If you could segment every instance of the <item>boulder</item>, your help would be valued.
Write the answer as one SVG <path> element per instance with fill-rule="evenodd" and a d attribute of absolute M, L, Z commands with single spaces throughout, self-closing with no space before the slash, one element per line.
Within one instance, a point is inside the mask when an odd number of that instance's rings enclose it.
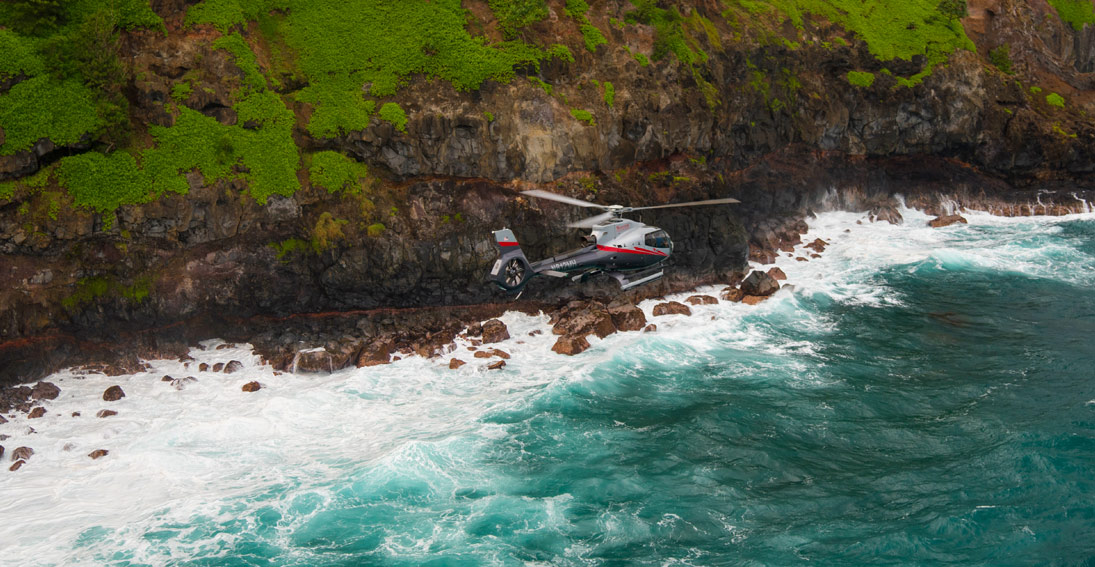
<path fill-rule="evenodd" d="M 96 416 L 99 418 L 103 418 L 112 416 L 117 415 L 117 412 L 113 410 L 104 409 L 97 412 Z"/>
<path fill-rule="evenodd" d="M 356 367 L 369 367 L 378 365 L 387 364 L 391 361 L 391 353 L 394 348 L 394 343 L 389 339 L 383 338 L 374 341 L 361 350 L 356 362 Z"/>
<path fill-rule="evenodd" d="M 224 363 L 218 363 L 220 362 L 213 364 L 212 371 L 214 372 L 218 372 L 222 371 L 225 365 Z"/>
<path fill-rule="evenodd" d="M 108 455 L 109 451 L 105 449 L 97 449 L 88 454 L 91 459 L 95 460 L 101 457 Z"/>
<path fill-rule="evenodd" d="M 552 332 L 556 335 L 581 335 L 596 334 L 600 339 L 616 332 L 617 328 L 609 311 L 604 305 L 598 302 L 583 303 L 573 302 L 553 316 L 555 320 Z"/>
<path fill-rule="evenodd" d="M 15 449 L 12 453 L 11 459 L 12 461 L 21 460 L 29 460 L 32 455 L 33 457 L 34 451 L 31 447 L 22 446 Z"/>
<path fill-rule="evenodd" d="M 586 350 L 591 346 L 584 335 L 564 335 L 558 339 L 552 349 L 556 353 L 573 356 Z"/>
<path fill-rule="evenodd" d="M 647 325 L 644 327 L 643 332 L 654 332 L 658 329 L 657 328 L 656 324 L 651 323 Z"/>
<path fill-rule="evenodd" d="M 261 389 L 261 384 L 256 381 L 252 381 L 243 385 L 240 389 L 244 392 L 255 392 Z"/>
<path fill-rule="evenodd" d="M 721 292 L 720 296 L 724 301 L 735 302 L 741 302 L 744 294 L 740 289 L 732 288 L 726 288 Z"/>
<path fill-rule="evenodd" d="M 707 305 L 718 304 L 718 300 L 714 297 L 706 295 L 693 295 L 686 299 L 687 303 L 694 305 Z"/>
<path fill-rule="evenodd" d="M 959 215 L 955 214 L 956 215 L 943 215 L 929 221 L 929 226 L 933 228 L 939 228 L 962 222 L 964 224 L 968 223 L 967 219 Z"/>
<path fill-rule="evenodd" d="M 0 446 L 0 458 L 2 458 L 5 452 L 5 448 L 1 445 Z"/>
<path fill-rule="evenodd" d="M 654 316 L 672 315 L 675 314 L 691 315 L 691 311 L 689 307 L 681 303 L 674 301 L 669 301 L 671 302 L 662 303 L 654 307 L 653 312 Z"/>
<path fill-rule="evenodd" d="M 171 384 L 176 390 L 180 390 L 184 389 L 186 384 L 197 381 L 196 377 L 190 376 L 180 379 L 176 379 L 172 380 Z"/>
<path fill-rule="evenodd" d="M 469 337 L 480 337 L 483 332 L 483 323 L 473 323 L 467 327 L 465 334 Z"/>
<path fill-rule="evenodd" d="M 466 364 L 465 362 L 456 358 L 452 358 L 449 363 L 449 369 L 457 369 L 462 366 Z"/>
<path fill-rule="evenodd" d="M 161 379 L 162 382 L 170 382 L 175 381 L 173 377 L 169 375 L 164 375 Z"/>
<path fill-rule="evenodd" d="M 609 306 L 608 311 L 612 321 L 617 331 L 637 331 L 642 329 L 646 324 L 646 320 L 645 315 L 641 309 L 634 305 L 629 304 Z"/>
<path fill-rule="evenodd" d="M 236 360 L 232 360 L 226 364 L 223 371 L 227 374 L 238 372 L 243 370 L 243 365 L 240 361 Z"/>
<path fill-rule="evenodd" d="M 71 417 L 79 417 L 81 416 L 81 412 L 77 411 L 73 412 L 72 411 Z"/>
<path fill-rule="evenodd" d="M 742 300 L 742 303 L 749 305 L 756 305 L 764 301 L 770 297 L 770 296 L 745 295 Z"/>
<path fill-rule="evenodd" d="M 539 329 L 535 329 L 535 330 L 529 332 L 527 335 L 531 337 L 536 336 L 543 334 L 543 331 Z"/>
<path fill-rule="evenodd" d="M 209 367 L 210 366 L 206 363 L 200 363 L 199 366 L 199 371 L 203 372 L 208 371 Z"/>
<path fill-rule="evenodd" d="M 117 385 L 113 385 L 103 392 L 102 400 L 110 402 L 115 401 L 125 397 L 125 394 L 121 387 Z"/>
<path fill-rule="evenodd" d="M 57 386 L 49 382 L 38 382 L 33 388 L 31 392 L 31 398 L 37 400 L 45 399 L 46 400 L 51 400 L 55 399 L 59 396 L 60 390 Z"/>
<path fill-rule="evenodd" d="M 482 340 L 483 344 L 500 342 L 509 339 L 510 335 L 505 324 L 499 320 L 495 319 L 491 319 L 482 324 Z"/>
<path fill-rule="evenodd" d="M 503 359 L 495 362 L 487 366 L 488 370 L 499 370 L 505 367 L 506 363 Z"/>
<path fill-rule="evenodd" d="M 828 244 L 828 243 L 819 238 L 813 241 L 805 246 L 805 247 L 813 250 L 818 253 L 824 252 Z"/>
<path fill-rule="evenodd" d="M 805 262 L 810 261 L 806 258 L 801 256 L 797 256 L 796 258 L 795 256 L 795 260 L 799 262 Z"/>
<path fill-rule="evenodd" d="M 498 357 L 504 359 L 509 359 L 510 355 L 504 351 L 496 349 L 489 350 L 484 350 L 473 353 L 475 358 L 487 358 Z"/>
<path fill-rule="evenodd" d="M 774 280 L 786 280 L 787 278 L 786 274 L 778 267 L 773 267 L 767 271 L 767 275 L 771 276 Z"/>
<path fill-rule="evenodd" d="M 28 419 L 32 419 L 44 417 L 46 413 L 46 408 L 38 406 L 32 409 L 28 415 Z"/>
<path fill-rule="evenodd" d="M 7 423 L 7 419 L 6 419 L 2 416 L 0 416 L 0 424 L 2 424 Z"/>
<path fill-rule="evenodd" d="M 25 463 L 25 461 L 21 460 L 14 462 L 14 464 L 8 470 L 13 472 L 19 470 Z"/>
<path fill-rule="evenodd" d="M 748 275 L 743 281 L 740 290 L 747 296 L 765 296 L 770 295 L 779 290 L 779 284 L 773 277 L 766 273 L 755 270 Z"/>

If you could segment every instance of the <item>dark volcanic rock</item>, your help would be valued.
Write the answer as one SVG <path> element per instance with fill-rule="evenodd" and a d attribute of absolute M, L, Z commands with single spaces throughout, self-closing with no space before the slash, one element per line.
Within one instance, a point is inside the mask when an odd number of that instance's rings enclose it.
<path fill-rule="evenodd" d="M 30 411 L 28 415 L 28 419 L 32 419 L 44 417 L 46 413 L 46 408 L 38 406 L 34 408 Z"/>
<path fill-rule="evenodd" d="M 112 416 L 117 415 L 117 411 L 106 409 L 104 409 L 97 412 L 96 417 L 103 418 Z"/>
<path fill-rule="evenodd" d="M 255 392 L 261 389 L 261 385 L 258 381 L 253 381 L 245 384 L 241 388 L 243 392 Z"/>
<path fill-rule="evenodd" d="M 392 341 L 387 339 L 382 339 L 373 342 L 362 349 L 356 362 L 357 367 L 375 366 L 389 363 L 391 358 L 391 353 L 394 348 Z"/>
<path fill-rule="evenodd" d="M 121 387 L 117 385 L 114 385 L 105 390 L 102 396 L 102 400 L 110 402 L 119 400 L 125 397 L 125 394 Z"/>
<path fill-rule="evenodd" d="M 767 275 L 771 276 L 774 280 L 786 280 L 787 278 L 786 274 L 778 267 L 774 267 L 768 270 Z"/>
<path fill-rule="evenodd" d="M 654 307 L 653 312 L 653 316 L 676 315 L 674 314 L 691 315 L 691 311 L 689 307 L 679 302 L 671 301 L 670 302 L 662 303 Z"/>
<path fill-rule="evenodd" d="M 740 289 L 734 288 L 726 288 L 721 293 L 721 298 L 726 301 L 733 302 L 741 302 L 745 294 Z"/>
<path fill-rule="evenodd" d="M 610 312 L 601 302 L 584 302 L 576 301 L 570 303 L 565 307 L 552 315 L 553 329 L 553 335 L 581 335 L 596 334 L 599 338 L 603 338 L 617 331 Z"/>
<path fill-rule="evenodd" d="M 33 449 L 25 446 L 21 446 L 13 450 L 11 457 L 11 461 L 20 460 L 29 460 L 34 453 Z"/>
<path fill-rule="evenodd" d="M 96 460 L 101 457 L 103 457 L 109 454 L 109 451 L 105 449 L 97 449 L 88 454 L 91 459 Z"/>
<path fill-rule="evenodd" d="M 503 341 L 509 339 L 510 335 L 505 324 L 499 320 L 495 319 L 491 319 L 482 324 L 482 337 L 483 343 L 494 343 Z"/>
<path fill-rule="evenodd" d="M 38 382 L 31 391 L 31 398 L 37 400 L 52 400 L 57 398 L 60 393 L 59 387 L 49 382 Z"/>
<path fill-rule="evenodd" d="M 210 366 L 206 363 L 200 363 L 198 368 L 200 372 L 204 372 L 209 370 Z"/>
<path fill-rule="evenodd" d="M 618 331 L 624 332 L 629 331 L 641 331 L 646 324 L 646 320 L 644 312 L 636 306 L 631 304 L 622 304 L 609 306 L 608 311 L 611 317 L 612 322 Z"/>
<path fill-rule="evenodd" d="M 488 365 L 488 370 L 499 370 L 505 367 L 506 363 L 503 359 L 495 362 Z"/>
<path fill-rule="evenodd" d="M 553 352 L 566 355 L 576 355 L 590 348 L 590 344 L 584 335 L 566 335 L 560 337 L 552 348 Z"/>
<path fill-rule="evenodd" d="M 4 446 L 0 445 L 0 458 L 2 458 L 5 452 L 5 450 Z"/>
<path fill-rule="evenodd" d="M 643 332 L 654 332 L 658 329 L 657 328 L 656 324 L 651 323 L 647 325 L 644 327 Z"/>
<path fill-rule="evenodd" d="M 741 285 L 741 291 L 747 296 L 765 296 L 770 295 L 779 290 L 779 285 L 775 278 L 758 270 L 749 274 L 743 281 Z"/>
<path fill-rule="evenodd" d="M 818 253 L 822 253 L 827 248 L 828 243 L 819 238 L 813 241 L 804 247 L 814 250 Z"/>
<path fill-rule="evenodd" d="M 13 472 L 19 470 L 25 463 L 25 461 L 21 460 L 17 460 L 9 469 L 9 471 Z"/>
<path fill-rule="evenodd" d="M 243 365 L 240 361 L 232 360 L 226 364 L 223 370 L 225 374 L 231 374 L 243 370 Z"/>
<path fill-rule="evenodd" d="M 745 295 L 742 299 L 742 303 L 749 305 L 756 305 L 768 299 L 770 295 L 761 296 L 753 295 Z"/>
<path fill-rule="evenodd" d="M 449 368 L 452 369 L 456 369 L 466 364 L 465 362 L 456 358 L 450 359 Z"/>
<path fill-rule="evenodd" d="M 212 368 L 213 373 L 214 372 L 218 372 L 222 371 L 224 367 L 224 363 L 215 363 Z"/>
<path fill-rule="evenodd" d="M 718 300 L 714 297 L 706 295 L 693 295 L 686 299 L 687 303 L 695 306 L 700 305 L 708 305 L 717 304 Z"/>
<path fill-rule="evenodd" d="M 958 223 L 965 224 L 969 222 L 962 216 L 956 214 L 954 215 L 943 215 L 929 221 L 928 225 L 934 228 L 939 228 Z"/>

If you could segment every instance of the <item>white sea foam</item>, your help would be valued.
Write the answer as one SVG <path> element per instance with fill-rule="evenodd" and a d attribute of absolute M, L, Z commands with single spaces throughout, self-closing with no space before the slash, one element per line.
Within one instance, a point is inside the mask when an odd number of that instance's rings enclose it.
<path fill-rule="evenodd" d="M 862 213 L 825 213 L 810 221 L 804 244 L 821 237 L 829 245 L 819 259 L 796 261 L 812 252 L 802 247 L 776 261 L 796 290 L 783 290 L 757 307 L 725 303 L 690 307 L 694 315 L 653 317 L 654 299 L 639 305 L 658 331 L 589 338 L 593 348 L 577 357 L 556 356 L 546 315 L 504 314 L 512 338 L 496 346 L 513 355 L 503 371 L 486 371 L 487 360 L 473 358 L 468 342 L 458 339 L 455 351 L 433 360 L 412 356 L 387 366 L 344 370 L 328 375 L 278 374 L 260 363 L 247 344 L 217 350 L 215 340 L 191 351 L 195 362 L 152 361 L 149 371 L 114 378 L 66 371 L 47 378 L 63 390 L 59 399 L 45 402 L 47 416 L 30 421 L 21 413 L 0 426 L 8 456 L 18 446 L 31 446 L 36 452 L 20 471 L 0 470 L 0 541 L 0 565 L 96 565 L 109 562 L 117 551 L 136 562 L 162 564 L 202 549 L 229 549 L 236 535 L 194 532 L 199 517 L 218 526 L 268 505 L 286 514 L 276 530 L 286 539 L 333 499 L 332 483 L 365 468 L 399 471 L 420 467 L 433 483 L 452 474 L 449 491 L 475 480 L 457 453 L 445 454 L 442 468 L 429 446 L 463 438 L 498 439 L 507 431 L 483 416 L 524 404 L 558 384 L 596 380 L 597 369 L 619 359 L 635 365 L 659 363 L 669 367 L 717 363 L 720 350 L 732 349 L 764 356 L 812 354 L 816 341 L 781 335 L 775 327 L 792 327 L 822 341 L 834 324 L 823 314 L 803 308 L 802 299 L 884 306 L 898 301 L 871 278 L 882 269 L 932 262 L 945 269 L 1019 271 L 1035 277 L 1095 279 L 1091 267 L 1063 242 L 1048 249 L 1037 238 L 1058 233 L 1061 222 L 1094 216 L 1010 219 L 970 213 L 969 224 L 930 230 L 923 212 L 903 209 L 904 224 L 870 223 Z M 605 532 L 623 537 L 646 528 L 624 516 L 603 518 Z M 197 364 L 241 360 L 244 370 L 234 374 L 197 372 Z M 396 538 L 382 544 L 394 554 L 429 545 L 428 539 Z M 169 525 L 186 535 L 158 545 L 145 535 Z M 116 383 L 128 394 L 118 402 L 103 402 L 101 392 Z M 163 375 L 198 378 L 178 389 L 160 379 Z M 241 392 L 241 385 L 255 379 L 264 385 L 258 393 Z M 1046 254 L 1058 254 L 1071 271 L 1044 260 Z M 458 370 L 447 369 L 454 356 L 469 363 Z M 93 461 L 87 453 L 106 448 L 110 455 Z M 786 359 L 756 359 L 755 364 L 787 364 Z M 799 387 L 824 387 L 806 375 Z M 109 408 L 119 414 L 97 419 L 96 411 Z M 720 285 L 695 292 L 718 296 Z M 683 301 L 690 293 L 667 298 Z M 566 506 L 564 498 L 549 507 Z"/>

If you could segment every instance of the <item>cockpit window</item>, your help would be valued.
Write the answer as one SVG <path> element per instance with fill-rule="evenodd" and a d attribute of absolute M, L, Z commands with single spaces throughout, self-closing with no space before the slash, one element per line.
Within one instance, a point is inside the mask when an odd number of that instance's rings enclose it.
<path fill-rule="evenodd" d="M 652 247 L 665 249 L 671 247 L 671 242 L 667 233 L 663 230 L 657 230 L 659 231 L 652 232 L 645 235 L 645 244 Z"/>

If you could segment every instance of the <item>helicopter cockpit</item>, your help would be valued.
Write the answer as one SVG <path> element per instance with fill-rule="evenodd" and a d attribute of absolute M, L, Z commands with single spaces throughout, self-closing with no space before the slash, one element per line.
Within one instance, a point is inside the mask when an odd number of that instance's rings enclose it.
<path fill-rule="evenodd" d="M 665 249 L 672 249 L 673 246 L 670 237 L 665 231 L 661 229 L 645 234 L 645 245 L 651 247 Z"/>

